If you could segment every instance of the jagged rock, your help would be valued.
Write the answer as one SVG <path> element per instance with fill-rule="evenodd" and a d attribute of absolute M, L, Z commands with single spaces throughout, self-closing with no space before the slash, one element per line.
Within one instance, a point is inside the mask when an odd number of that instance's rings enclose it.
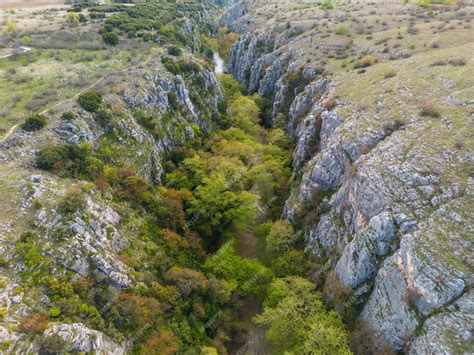
<path fill-rule="evenodd" d="M 55 334 L 59 335 L 63 340 L 67 342 L 67 352 L 96 352 L 117 355 L 126 354 L 126 344 L 118 344 L 102 333 L 88 328 L 81 323 L 64 324 L 52 323 L 44 333 L 46 337 Z"/>
<path fill-rule="evenodd" d="M 391 245 L 396 235 L 396 227 L 392 217 L 386 212 L 384 212 L 370 219 L 368 226 L 358 233 L 353 238 L 346 246 L 335 267 L 335 273 L 338 278 L 344 285 L 354 289 L 373 278 L 378 270 L 380 257 L 385 256 L 398 247 L 395 245 Z"/>
<path fill-rule="evenodd" d="M 436 313 L 424 320 L 422 334 L 416 337 L 411 344 L 409 352 L 410 355 L 431 353 L 431 349 L 436 349 L 436 353 L 439 354 L 465 353 L 470 351 L 473 342 L 472 335 L 472 325 L 474 322 L 474 292 L 468 292 L 455 302 L 447 307 L 444 312 Z"/>

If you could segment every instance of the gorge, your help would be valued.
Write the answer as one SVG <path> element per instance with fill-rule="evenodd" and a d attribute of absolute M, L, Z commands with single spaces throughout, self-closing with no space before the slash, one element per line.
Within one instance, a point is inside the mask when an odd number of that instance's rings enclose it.
<path fill-rule="evenodd" d="M 73 5 L 3 11 L 0 56 L 0 178 L 0 352 L 9 354 L 81 352 L 159 354 L 461 354 L 473 352 L 474 301 L 472 289 L 473 211 L 473 44 L 471 23 L 474 7 L 461 3 L 413 2 L 250 1 L 191 0 L 182 2 L 160 1 L 127 5 L 83 2 Z M 13 48 L 33 48 L 25 53 L 14 53 Z"/>

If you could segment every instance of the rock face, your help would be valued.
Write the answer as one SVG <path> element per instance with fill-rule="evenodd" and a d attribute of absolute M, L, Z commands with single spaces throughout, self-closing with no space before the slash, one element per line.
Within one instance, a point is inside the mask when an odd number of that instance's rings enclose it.
<path fill-rule="evenodd" d="M 16 249 L 23 231 L 30 230 L 34 232 L 34 246 L 41 261 L 32 267 L 42 268 L 42 282 L 52 276 L 60 278 L 66 274 L 72 283 L 82 279 L 92 279 L 103 287 L 120 293 L 137 287 L 136 272 L 125 264 L 121 258 L 131 239 L 139 236 L 142 220 L 127 209 L 124 215 L 138 219 L 132 222 L 122 220 L 124 205 L 115 202 L 108 191 L 98 192 L 93 185 L 35 169 L 34 162 L 38 150 L 49 144 L 63 145 L 88 143 L 95 147 L 113 135 L 113 150 L 117 150 L 121 165 L 134 167 L 140 176 L 149 181 L 159 181 L 162 174 L 161 162 L 165 155 L 193 138 L 197 132 L 206 133 L 213 129 L 212 119 L 216 116 L 218 104 L 223 98 L 222 90 L 212 69 L 205 63 L 189 55 L 186 63 L 190 69 L 174 74 L 164 67 L 160 56 L 152 57 L 140 65 L 107 76 L 95 86 L 104 93 L 102 116 L 85 111 L 73 100 L 57 105 L 55 113 L 48 113 L 48 127 L 35 133 L 19 130 L 0 146 L 0 167 L 2 178 L 1 190 L 12 195 L 2 196 L 2 218 L 8 214 L 9 221 L 0 223 L 0 315 L 0 352 L 8 354 L 25 353 L 38 353 L 40 345 L 39 335 L 23 334 L 14 330 L 21 320 L 38 311 L 46 315 L 54 304 L 47 295 L 43 284 L 24 287 L 23 271 L 30 273 L 31 268 Z M 111 354 L 126 354 L 132 344 L 120 342 L 81 323 L 66 324 L 54 323 L 44 333 L 45 337 L 57 334 L 67 343 L 67 352 L 79 352 Z M 74 211 L 61 211 L 58 207 L 68 196 L 68 190 L 79 191 L 85 202 Z M 61 119 L 61 113 L 71 111 L 75 119 L 67 121 Z M 9 207 L 3 210 L 3 200 Z"/>
<path fill-rule="evenodd" d="M 331 43 L 313 31 L 323 21 L 326 27 L 333 18 L 343 19 L 345 11 L 323 12 L 318 9 L 296 16 L 279 1 L 262 4 L 243 1 L 227 11 L 220 21 L 242 35 L 233 48 L 227 69 L 252 92 L 256 92 L 272 100 L 274 123 L 284 127 L 295 140 L 293 159 L 295 188 L 286 204 L 284 216 L 300 224 L 305 231 L 308 249 L 329 271 L 325 288 L 331 290 L 331 282 L 335 282 L 349 294 L 353 305 L 360 309 L 359 318 L 367 323 L 375 333 L 376 345 L 414 354 L 438 353 L 451 354 L 466 352 L 472 345 L 472 282 L 473 188 L 474 180 L 465 174 L 466 164 L 472 164 L 472 148 L 457 149 L 451 137 L 454 131 L 453 112 L 462 117 L 454 130 L 466 133 L 465 124 L 470 121 L 468 110 L 457 108 L 452 99 L 451 89 L 466 90 L 465 84 L 436 74 L 425 66 L 423 57 L 391 54 L 391 58 L 406 58 L 396 65 L 401 69 L 396 80 L 379 82 L 369 69 L 358 74 L 334 65 L 324 64 L 326 55 L 334 55 L 353 44 L 342 43 L 336 35 Z M 451 102 L 448 112 L 437 122 L 419 114 L 417 95 L 429 96 L 433 101 L 444 95 L 443 103 Z M 413 78 L 431 83 L 421 95 L 417 93 Z M 412 8 L 399 8 L 400 14 L 419 16 Z M 362 39 L 352 36 L 356 46 L 365 46 Z M 286 28 L 277 21 L 285 13 Z M 394 88 L 404 91 L 394 97 Z M 369 93 L 358 96 L 358 91 Z"/>
<path fill-rule="evenodd" d="M 115 343 L 102 333 L 95 330 L 91 330 L 80 323 L 66 324 L 62 324 L 52 323 L 44 333 L 46 337 L 51 336 L 56 334 L 62 338 L 67 343 L 67 347 L 66 351 L 71 352 L 102 353 L 106 354 L 119 355 L 126 354 L 126 346 Z"/>

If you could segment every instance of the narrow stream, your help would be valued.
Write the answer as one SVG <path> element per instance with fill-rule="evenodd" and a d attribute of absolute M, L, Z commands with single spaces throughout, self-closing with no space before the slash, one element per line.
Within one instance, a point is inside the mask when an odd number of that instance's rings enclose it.
<path fill-rule="evenodd" d="M 224 61 L 219 54 L 220 53 L 214 52 L 213 57 L 214 63 L 216 64 L 215 68 L 215 72 L 216 74 L 220 74 L 224 72 L 224 69 L 225 65 Z"/>

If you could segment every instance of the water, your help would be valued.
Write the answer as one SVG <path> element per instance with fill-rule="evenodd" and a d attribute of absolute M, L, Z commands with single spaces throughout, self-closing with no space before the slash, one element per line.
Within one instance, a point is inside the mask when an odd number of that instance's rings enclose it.
<path fill-rule="evenodd" d="M 223 73 L 225 64 L 224 61 L 217 52 L 214 52 L 213 57 L 215 64 L 216 64 L 215 69 L 215 73 L 218 74 Z"/>

